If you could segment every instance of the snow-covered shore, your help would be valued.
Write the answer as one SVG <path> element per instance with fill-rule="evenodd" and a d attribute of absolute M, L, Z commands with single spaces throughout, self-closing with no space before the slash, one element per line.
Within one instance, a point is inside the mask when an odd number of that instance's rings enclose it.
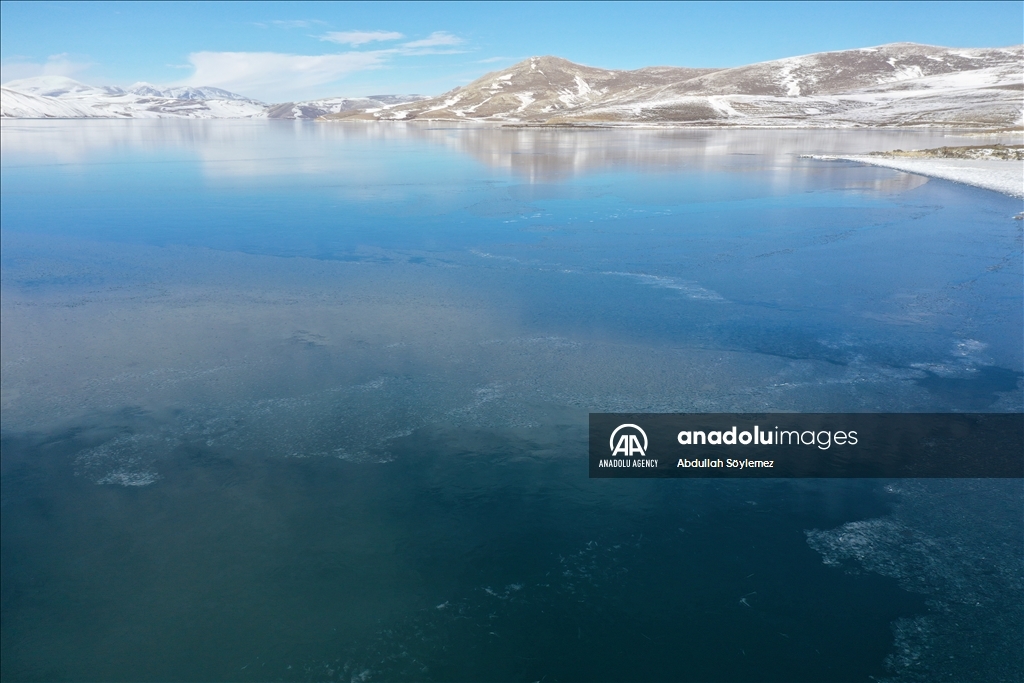
<path fill-rule="evenodd" d="M 813 158 L 823 160 L 840 160 L 853 161 L 956 182 L 996 191 L 1018 198 L 1024 198 L 1024 162 L 982 159 L 912 158 L 865 155 L 807 155 Z"/>

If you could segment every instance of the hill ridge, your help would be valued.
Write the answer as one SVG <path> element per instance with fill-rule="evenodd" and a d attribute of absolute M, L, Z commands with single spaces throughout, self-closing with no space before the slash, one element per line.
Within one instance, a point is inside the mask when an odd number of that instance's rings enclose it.
<path fill-rule="evenodd" d="M 1022 123 L 1022 107 L 1018 91 L 1024 78 L 1024 45 L 1001 48 L 950 48 L 912 43 L 891 44 L 809 54 L 726 68 L 647 67 L 631 70 L 611 70 L 579 64 L 551 55 L 529 57 L 503 70 L 489 72 L 472 82 L 432 98 L 371 111 L 347 111 L 325 117 L 330 119 L 479 121 L 533 125 L 558 124 L 660 124 L 833 127 L 842 126 L 927 126 L 1008 127 Z"/>
<path fill-rule="evenodd" d="M 630 70 L 601 68 L 572 62 L 556 55 L 533 56 L 431 98 L 419 95 L 377 95 L 267 104 L 215 87 L 157 86 L 140 82 L 126 88 L 87 85 L 66 77 L 44 77 L 8 82 L 0 92 L 0 113 L 5 118 L 293 118 L 380 121 L 466 121 L 521 125 L 664 125 L 806 127 L 946 126 L 1006 129 L 1024 125 L 1024 108 L 1020 94 L 1024 84 L 1024 45 L 995 48 L 952 48 L 904 42 L 861 48 L 813 53 L 734 67 L 708 68 L 649 66 Z"/>

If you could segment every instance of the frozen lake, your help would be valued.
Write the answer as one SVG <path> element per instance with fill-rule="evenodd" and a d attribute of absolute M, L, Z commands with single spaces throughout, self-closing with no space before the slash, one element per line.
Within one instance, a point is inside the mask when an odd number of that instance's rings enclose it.
<path fill-rule="evenodd" d="M 559 130 L 291 122 L 3 121 L 2 142 L 0 351 L 2 355 L 2 673 L 4 680 L 561 680 L 842 681 L 947 679 L 1019 680 L 1024 668 L 1024 530 L 1020 481 L 610 481 L 587 479 L 587 413 L 620 411 L 1021 412 L 1024 280 L 1019 198 L 882 168 L 799 157 L 979 143 L 938 131 Z"/>

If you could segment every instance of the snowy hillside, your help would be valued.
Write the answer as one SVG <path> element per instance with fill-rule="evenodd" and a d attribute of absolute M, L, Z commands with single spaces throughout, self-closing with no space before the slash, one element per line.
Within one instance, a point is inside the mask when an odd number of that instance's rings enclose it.
<path fill-rule="evenodd" d="M 558 124 L 587 123 L 679 123 L 715 125 L 823 127 L 940 125 L 978 127 L 1011 127 L 1021 125 L 1024 78 L 1024 51 L 1021 46 L 995 49 L 958 49 L 899 43 L 872 48 L 815 54 L 720 70 L 659 67 L 628 71 L 611 71 L 581 66 L 556 57 L 535 57 L 434 98 L 374 112 L 338 113 L 327 118 L 357 118 L 387 120 L 435 119 Z"/>
<path fill-rule="evenodd" d="M 963 49 L 899 43 L 876 47 L 814 54 L 725 69 L 650 67 L 627 72 L 582 66 L 557 57 L 533 57 L 438 96 L 380 95 L 357 98 L 340 97 L 269 105 L 211 86 L 164 88 L 141 82 L 128 88 L 86 85 L 62 76 L 25 79 L 4 84 L 0 104 L 4 118 L 246 118 L 481 121 L 509 124 L 674 124 L 757 127 L 830 127 L 945 126 L 1004 129 L 1024 126 L 1024 47 Z"/>
<path fill-rule="evenodd" d="M 440 119 L 476 119 L 502 121 L 542 121 L 561 112 L 580 109 L 617 98 L 630 97 L 640 99 L 672 83 L 687 80 L 714 70 L 671 67 L 654 67 L 631 71 L 615 71 L 582 66 L 561 58 L 548 56 L 531 58 L 500 72 L 490 73 L 467 85 L 439 96 L 373 113 L 374 117 L 384 120 L 397 120 L 417 118 Z M 342 112 L 336 118 L 353 116 Z"/>
<path fill-rule="evenodd" d="M 347 111 L 381 111 L 399 104 L 427 99 L 420 95 L 376 95 L 360 98 L 334 98 L 269 105 L 216 87 L 175 87 L 163 88 L 147 83 L 137 83 L 127 88 L 87 85 L 66 77 L 38 77 L 4 83 L 0 102 L 3 118 L 244 118 L 311 119 Z"/>
<path fill-rule="evenodd" d="M 327 115 L 350 111 L 375 112 L 400 104 L 428 99 L 425 95 L 372 95 L 367 97 L 357 98 L 345 98 L 341 97 L 299 102 L 291 102 L 273 105 L 268 108 L 268 118 L 277 119 L 316 119 Z"/>
<path fill-rule="evenodd" d="M 265 118 L 266 107 L 263 103 L 217 88 L 178 87 L 163 89 L 142 82 L 125 89 L 113 86 L 90 86 L 69 78 L 48 76 L 11 81 L 3 85 L 0 101 L 0 115 L 6 118 Z"/>
<path fill-rule="evenodd" d="M 56 98 L 21 92 L 2 87 L 0 91 L 0 110 L 3 118 L 70 118 L 95 117 L 100 115 L 89 106 L 73 101 L 67 101 Z"/>

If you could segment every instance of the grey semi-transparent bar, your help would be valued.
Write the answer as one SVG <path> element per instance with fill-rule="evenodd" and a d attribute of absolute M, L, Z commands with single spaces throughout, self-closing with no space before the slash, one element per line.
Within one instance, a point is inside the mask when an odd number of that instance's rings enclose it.
<path fill-rule="evenodd" d="M 589 476 L 597 478 L 1024 478 L 1024 415 L 1017 413 L 980 414 L 754 413 L 689 414 L 685 413 L 591 413 L 589 423 Z"/>

